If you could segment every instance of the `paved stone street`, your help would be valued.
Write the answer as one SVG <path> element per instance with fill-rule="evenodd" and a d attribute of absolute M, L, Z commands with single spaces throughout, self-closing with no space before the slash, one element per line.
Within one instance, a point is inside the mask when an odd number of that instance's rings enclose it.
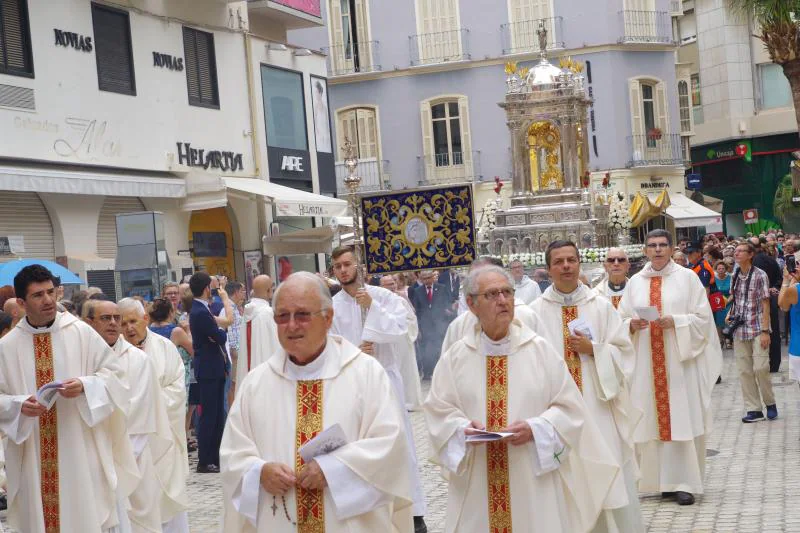
<path fill-rule="evenodd" d="M 723 382 L 714 390 L 715 430 L 707 442 L 709 459 L 707 463 L 706 492 L 694 506 L 680 508 L 673 502 L 662 502 L 659 495 L 642 495 L 642 508 L 649 533 L 705 533 L 709 532 L 744 533 L 800 532 L 800 506 L 795 507 L 790 499 L 800 493 L 800 478 L 797 474 L 797 466 L 800 462 L 800 395 L 796 384 L 789 382 L 786 358 L 782 373 L 773 376 L 780 416 L 776 421 L 745 425 L 741 423 L 742 401 L 732 351 L 726 351 Z M 191 531 L 199 533 L 216 532 L 222 505 L 219 476 L 191 474 L 189 489 Z M 428 505 L 427 521 L 430 533 L 444 532 L 446 497 L 446 485 L 435 467 L 421 460 L 422 473 Z M 424 435 L 424 422 L 421 413 L 412 414 L 419 456 L 429 457 L 429 447 Z"/>

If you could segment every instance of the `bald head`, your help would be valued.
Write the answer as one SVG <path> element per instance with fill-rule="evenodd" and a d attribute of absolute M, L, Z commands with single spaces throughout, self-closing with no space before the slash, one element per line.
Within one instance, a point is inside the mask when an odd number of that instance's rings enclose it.
<path fill-rule="evenodd" d="M 18 303 L 16 298 L 10 298 L 4 303 L 2 311 L 8 314 L 12 317 L 12 327 L 16 325 L 25 315 L 24 310 Z"/>
<path fill-rule="evenodd" d="M 269 301 L 271 300 L 273 291 L 273 282 L 270 276 L 261 274 L 255 277 L 252 282 L 252 295 L 254 297 Z"/>

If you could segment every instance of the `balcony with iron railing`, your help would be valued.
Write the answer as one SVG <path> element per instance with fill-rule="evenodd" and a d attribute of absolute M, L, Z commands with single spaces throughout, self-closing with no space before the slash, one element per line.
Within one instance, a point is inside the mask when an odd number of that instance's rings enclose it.
<path fill-rule="evenodd" d="M 672 21 L 668 12 L 624 10 L 619 12 L 619 22 L 621 26 L 621 36 L 617 41 L 621 44 L 675 44 L 672 33 Z"/>
<path fill-rule="evenodd" d="M 390 173 L 390 165 L 388 160 L 365 159 L 360 159 L 357 168 L 357 175 L 361 177 L 360 191 L 367 192 L 371 192 L 391 190 Z M 338 194 L 342 195 L 348 192 L 344 184 L 344 179 L 348 174 L 347 169 L 344 162 L 335 162 L 335 171 Z"/>
<path fill-rule="evenodd" d="M 327 65 L 329 76 L 331 77 L 362 73 L 377 72 L 382 70 L 380 62 L 380 41 L 368 41 L 325 47 L 321 49 L 327 56 Z"/>
<path fill-rule="evenodd" d="M 419 186 L 442 185 L 465 183 L 470 183 L 482 181 L 480 151 L 472 151 L 470 152 L 449 152 L 430 155 L 418 156 Z"/>
<path fill-rule="evenodd" d="M 470 59 L 469 44 L 469 29 L 463 29 L 414 35 L 409 36 L 410 64 L 415 66 L 460 61 Z"/>
<path fill-rule="evenodd" d="M 627 136 L 630 158 L 627 165 L 628 168 L 659 166 L 681 165 L 685 164 L 682 138 L 680 134 L 662 133 L 656 128 L 644 135 Z"/>
<path fill-rule="evenodd" d="M 565 47 L 564 41 L 558 41 L 563 35 L 563 17 L 554 17 L 553 18 L 535 19 L 504 24 L 500 27 L 502 43 L 502 55 L 509 55 L 539 51 L 539 40 L 537 32 L 542 28 L 547 29 L 547 50 L 561 49 Z"/>

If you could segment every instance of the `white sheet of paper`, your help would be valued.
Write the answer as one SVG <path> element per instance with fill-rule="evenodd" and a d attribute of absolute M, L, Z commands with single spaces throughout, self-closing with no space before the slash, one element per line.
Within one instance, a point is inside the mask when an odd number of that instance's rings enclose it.
<path fill-rule="evenodd" d="M 658 310 L 655 306 L 649 306 L 645 307 L 635 307 L 634 310 L 640 319 L 646 320 L 651 322 L 660 319 L 660 316 Z"/>
<path fill-rule="evenodd" d="M 332 452 L 348 443 L 347 439 L 341 426 L 337 423 L 324 430 L 300 447 L 299 453 L 305 462 L 309 462 L 318 456 L 325 455 Z"/>
<path fill-rule="evenodd" d="M 474 430 L 476 433 L 472 435 L 467 435 L 465 439 L 467 443 L 472 442 L 490 442 L 504 439 L 513 435 L 513 433 L 501 432 L 493 432 L 475 429 Z"/>
<path fill-rule="evenodd" d="M 48 410 L 52 407 L 58 398 L 59 391 L 63 389 L 63 383 L 56 381 L 43 385 L 37 390 L 36 399 L 38 403 L 42 405 Z"/>
<path fill-rule="evenodd" d="M 589 338 L 589 340 L 594 340 L 596 336 L 590 323 L 588 323 L 584 318 L 578 317 L 567 324 L 569 331 L 571 335 L 576 335 L 576 331 L 577 332 L 584 336 Z"/>

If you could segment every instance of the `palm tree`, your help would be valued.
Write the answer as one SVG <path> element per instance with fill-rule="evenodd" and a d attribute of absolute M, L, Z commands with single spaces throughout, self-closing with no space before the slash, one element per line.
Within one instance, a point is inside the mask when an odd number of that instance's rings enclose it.
<path fill-rule="evenodd" d="M 795 16 L 800 17 L 800 0 L 727 0 L 731 9 L 745 16 L 752 15 L 759 28 L 759 33 L 754 35 L 763 42 L 772 62 L 781 66 L 791 87 L 797 122 L 800 126 L 800 43 L 798 42 L 799 30 Z"/>

